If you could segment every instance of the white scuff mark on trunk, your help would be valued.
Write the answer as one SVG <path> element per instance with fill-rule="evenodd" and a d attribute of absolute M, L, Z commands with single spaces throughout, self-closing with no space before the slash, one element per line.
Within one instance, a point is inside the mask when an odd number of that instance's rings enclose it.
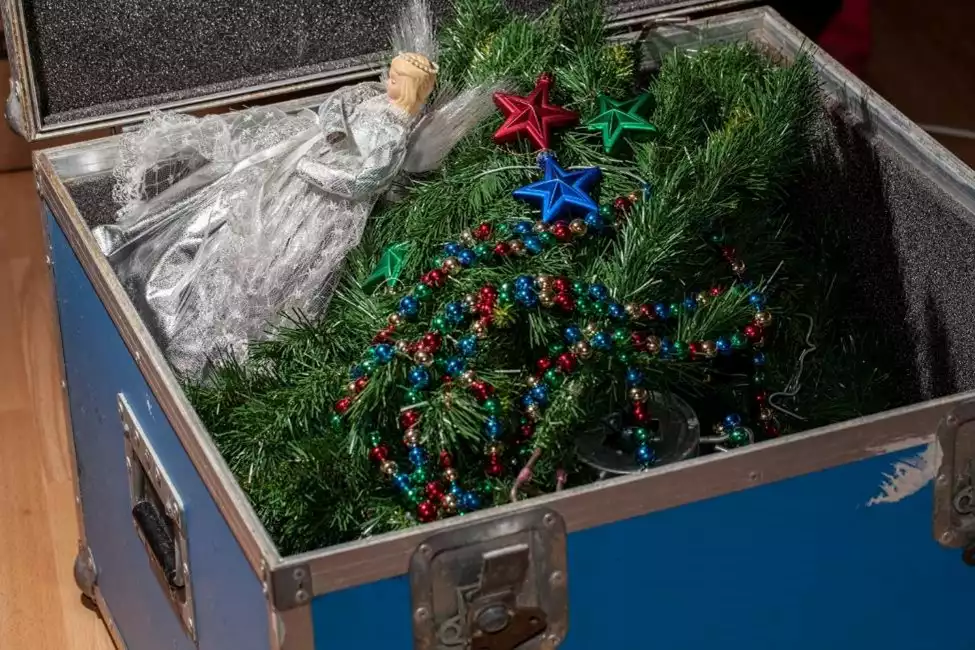
<path fill-rule="evenodd" d="M 885 503 L 896 503 L 918 492 L 933 480 L 942 460 L 942 451 L 936 439 L 920 453 L 901 460 L 894 463 L 892 472 L 883 474 L 883 480 L 880 486 L 880 493 L 868 501 L 867 507 Z"/>

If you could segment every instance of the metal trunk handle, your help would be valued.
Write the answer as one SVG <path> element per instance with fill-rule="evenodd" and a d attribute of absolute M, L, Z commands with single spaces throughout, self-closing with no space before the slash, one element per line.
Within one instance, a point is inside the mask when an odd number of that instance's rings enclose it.
<path fill-rule="evenodd" d="M 964 561 L 975 566 L 975 400 L 969 400 L 959 405 L 942 420 L 937 435 L 937 440 L 941 453 L 941 461 L 935 479 L 934 534 L 939 543 L 948 548 L 962 548 Z"/>

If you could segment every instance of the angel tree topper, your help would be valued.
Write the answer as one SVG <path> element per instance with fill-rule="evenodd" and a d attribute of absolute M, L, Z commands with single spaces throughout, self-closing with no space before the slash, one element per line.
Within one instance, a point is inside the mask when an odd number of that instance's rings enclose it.
<path fill-rule="evenodd" d="M 525 97 L 500 92 L 494 93 L 494 102 L 504 115 L 506 119 L 504 123 L 494 134 L 494 139 L 497 144 L 504 144 L 515 140 L 521 136 L 527 137 L 538 149 L 550 149 L 550 129 L 575 125 L 579 119 L 579 114 L 549 103 L 549 91 L 554 81 L 550 74 L 544 72 L 538 79 L 532 92 Z"/>

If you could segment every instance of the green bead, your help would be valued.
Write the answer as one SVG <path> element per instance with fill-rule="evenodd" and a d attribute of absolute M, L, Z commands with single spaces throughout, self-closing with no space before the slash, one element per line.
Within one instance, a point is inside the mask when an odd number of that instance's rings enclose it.
<path fill-rule="evenodd" d="M 414 504 L 419 503 L 422 499 L 420 492 L 415 488 L 410 487 L 404 493 L 408 501 Z"/>
<path fill-rule="evenodd" d="M 360 364 L 363 370 L 366 375 L 371 375 L 374 371 L 378 365 L 376 361 L 371 359 L 367 359 Z"/>
<path fill-rule="evenodd" d="M 680 311 L 683 306 L 679 303 L 674 302 L 669 305 L 668 309 L 670 313 L 676 316 Z"/>
<path fill-rule="evenodd" d="M 438 268 L 442 267 L 442 266 L 444 262 L 444 258 L 440 256 L 438 256 L 434 258 L 433 263 L 433 267 Z"/>
<path fill-rule="evenodd" d="M 632 429 L 632 434 L 637 441 L 641 443 L 646 442 L 649 437 L 648 431 L 645 428 L 639 427 Z"/>
<path fill-rule="evenodd" d="M 747 346 L 748 341 L 746 337 L 741 332 L 735 332 L 730 338 L 733 349 L 742 349 Z"/>
<path fill-rule="evenodd" d="M 586 296 L 581 295 L 576 298 L 576 310 L 583 314 L 587 314 L 591 312 L 593 307 L 592 301 Z"/>
<path fill-rule="evenodd" d="M 499 291 L 498 296 L 498 306 L 506 306 L 512 304 L 513 301 L 511 293 L 508 291 Z"/>
<path fill-rule="evenodd" d="M 764 384 L 766 379 L 766 373 L 762 371 L 755 371 L 752 376 L 752 380 L 753 384 L 760 385 Z"/>
<path fill-rule="evenodd" d="M 442 333 L 444 333 L 450 330 L 450 325 L 446 318 L 442 315 L 437 315 L 432 319 L 431 324 L 434 329 Z"/>
<path fill-rule="evenodd" d="M 448 360 L 444 357 L 435 357 L 434 363 L 437 369 L 441 371 L 441 372 L 445 370 Z"/>
<path fill-rule="evenodd" d="M 419 390 L 415 389 L 409 389 L 406 394 L 406 399 L 407 403 L 411 405 L 421 402 L 424 398 L 423 394 Z"/>
<path fill-rule="evenodd" d="M 721 244 L 724 240 L 724 235 L 720 233 L 716 233 L 711 235 L 711 239 L 712 243 L 717 244 Z"/>
<path fill-rule="evenodd" d="M 513 286 L 510 282 L 506 282 L 501 284 L 498 288 L 499 292 L 505 292 L 509 294 L 513 294 L 514 290 Z"/>
<path fill-rule="evenodd" d="M 676 358 L 681 359 L 686 359 L 689 353 L 687 344 L 681 341 L 675 341 L 673 344 L 673 354 Z"/>
<path fill-rule="evenodd" d="M 608 218 L 613 217 L 614 213 L 613 208 L 609 205 L 604 204 L 599 207 L 599 213 L 601 217 Z"/>
<path fill-rule="evenodd" d="M 604 302 L 594 302 L 592 308 L 595 313 L 601 316 L 605 316 L 608 311 L 608 305 Z"/>
<path fill-rule="evenodd" d="M 614 330 L 612 334 L 612 338 L 616 344 L 624 344 L 629 342 L 630 338 L 629 333 L 625 329 L 619 328 Z"/>
<path fill-rule="evenodd" d="M 544 247 L 549 248 L 555 245 L 557 240 L 553 234 L 549 232 L 543 232 L 538 235 L 538 237 Z"/>
<path fill-rule="evenodd" d="M 488 244 L 484 243 L 480 243 L 475 246 L 473 250 L 476 256 L 482 259 L 488 256 L 492 253 L 492 248 Z"/>
<path fill-rule="evenodd" d="M 479 492 L 483 495 L 490 495 L 494 493 L 495 487 L 495 483 L 490 479 L 485 479 L 480 482 L 476 486 L 475 490 Z"/>
<path fill-rule="evenodd" d="M 380 444 L 382 441 L 381 435 L 375 431 L 370 433 L 370 437 L 371 445 L 374 447 Z"/>
<path fill-rule="evenodd" d="M 494 229 L 497 234 L 502 236 L 507 235 L 510 231 L 510 227 L 508 223 L 502 222 L 494 225 Z"/>
<path fill-rule="evenodd" d="M 368 360 L 372 361 L 376 361 L 376 350 L 375 346 L 370 346 L 366 352 L 366 356 Z"/>
<path fill-rule="evenodd" d="M 548 345 L 548 351 L 550 356 L 556 356 L 560 354 L 566 350 L 565 345 L 558 342 L 554 342 Z"/>
<path fill-rule="evenodd" d="M 487 413 L 491 415 L 497 415 L 501 413 L 502 409 L 501 403 L 498 399 L 494 398 L 489 398 L 485 400 L 482 406 Z"/>
<path fill-rule="evenodd" d="M 331 415 L 330 419 L 330 423 L 333 429 L 338 430 L 343 427 L 343 417 L 337 413 Z"/>
<path fill-rule="evenodd" d="M 415 286 L 413 291 L 413 295 L 420 300 L 424 301 L 428 299 L 432 296 L 433 292 L 431 287 L 426 284 L 421 283 Z"/>
<path fill-rule="evenodd" d="M 750 441 L 747 430 L 742 427 L 734 427 L 729 434 L 729 442 L 734 446 L 742 446 L 747 445 Z"/>
<path fill-rule="evenodd" d="M 575 295 L 580 296 L 586 295 L 588 292 L 588 285 L 584 282 L 580 281 L 576 281 L 572 283 L 572 288 Z"/>
<path fill-rule="evenodd" d="M 412 481 L 417 484 L 422 484 L 426 482 L 428 477 L 427 471 L 425 467 L 418 467 L 411 473 L 410 477 Z"/>
<path fill-rule="evenodd" d="M 550 368 L 544 372 L 543 378 L 546 383 L 553 387 L 557 387 L 561 385 L 563 381 L 563 378 L 554 368 Z"/>
<path fill-rule="evenodd" d="M 631 361 L 632 357 L 631 353 L 625 350 L 620 350 L 616 352 L 616 358 L 620 363 L 627 364 Z"/>

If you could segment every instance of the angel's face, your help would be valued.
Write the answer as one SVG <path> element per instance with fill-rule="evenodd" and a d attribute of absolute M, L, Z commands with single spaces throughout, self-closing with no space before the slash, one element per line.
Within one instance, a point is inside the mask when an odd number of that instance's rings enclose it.
<path fill-rule="evenodd" d="M 403 93 L 402 87 L 403 83 L 402 75 L 394 67 L 390 69 L 387 82 L 387 94 L 390 100 L 395 102 L 401 98 Z"/>

